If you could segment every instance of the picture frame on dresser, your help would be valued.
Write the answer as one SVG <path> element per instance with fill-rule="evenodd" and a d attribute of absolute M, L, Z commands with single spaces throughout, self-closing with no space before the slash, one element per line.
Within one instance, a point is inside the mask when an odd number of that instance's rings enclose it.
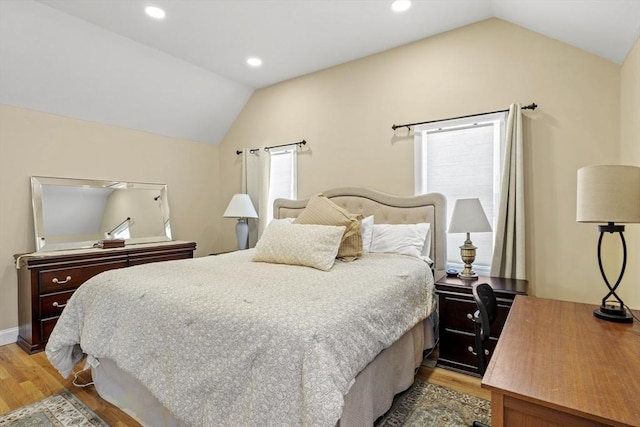
<path fill-rule="evenodd" d="M 445 276 L 436 281 L 435 285 L 439 308 L 439 342 L 437 366 L 475 376 L 480 376 L 477 364 L 474 343 L 475 338 L 473 316 L 477 308 L 472 292 L 473 284 L 487 283 L 492 287 L 498 303 L 498 314 L 496 320 L 492 323 L 490 338 L 486 341 L 487 359 L 488 364 L 516 295 L 527 295 L 528 287 L 528 282 L 524 280 L 484 276 L 480 276 L 474 279 L 464 279 L 456 277 Z"/>

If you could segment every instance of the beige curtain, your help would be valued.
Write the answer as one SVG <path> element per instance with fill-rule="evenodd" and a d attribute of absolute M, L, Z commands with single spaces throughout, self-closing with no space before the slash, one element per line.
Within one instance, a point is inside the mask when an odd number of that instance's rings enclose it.
<path fill-rule="evenodd" d="M 259 157 L 259 188 L 258 209 L 259 218 L 258 223 L 257 238 L 259 239 L 267 225 L 270 217 L 273 217 L 269 213 L 272 208 L 270 204 L 270 177 L 271 157 L 270 153 L 261 149 L 261 153 Z"/>
<path fill-rule="evenodd" d="M 249 237 L 248 248 L 255 247 L 259 234 L 259 225 L 260 211 L 259 204 L 261 187 L 260 160 L 259 151 L 251 152 L 249 148 L 244 148 L 242 151 L 242 183 L 241 192 L 249 195 L 256 210 L 259 216 L 258 220 L 254 219 L 248 219 L 249 231 Z"/>
<path fill-rule="evenodd" d="M 523 147 L 522 115 L 520 104 L 511 104 L 507 118 L 505 148 L 501 185 L 501 194 L 497 214 L 497 225 L 494 235 L 495 241 L 490 276 L 520 279 L 526 279 L 525 264 L 525 227 L 524 194 Z"/>

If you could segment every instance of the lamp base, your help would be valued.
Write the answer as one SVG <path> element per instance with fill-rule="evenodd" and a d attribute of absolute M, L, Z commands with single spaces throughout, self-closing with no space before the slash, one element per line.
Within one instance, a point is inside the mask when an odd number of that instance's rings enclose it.
<path fill-rule="evenodd" d="M 236 234 L 239 250 L 243 250 L 247 249 L 248 243 L 248 224 L 245 218 L 239 218 L 236 227 Z"/>
<path fill-rule="evenodd" d="M 463 279 L 474 279 L 478 278 L 478 274 L 476 273 L 472 270 L 471 273 L 464 274 L 464 271 L 458 274 L 457 277 Z"/>
<path fill-rule="evenodd" d="M 633 323 L 633 318 L 623 305 L 622 307 L 615 305 L 605 305 L 607 306 L 602 306 L 594 311 L 593 313 L 595 317 L 603 320 L 615 322 L 620 323 Z"/>
<path fill-rule="evenodd" d="M 474 279 L 478 277 L 478 276 L 472 268 L 472 264 L 475 260 L 477 247 L 475 247 L 470 239 L 470 233 L 467 232 L 467 237 L 463 245 L 460 246 L 461 258 L 464 264 L 464 268 L 458 275 L 459 278 L 464 279 Z"/>
<path fill-rule="evenodd" d="M 633 319 L 632 315 L 626 308 L 622 300 L 615 292 L 621 282 L 626 267 L 627 253 L 626 243 L 624 237 L 624 225 L 615 225 L 612 221 L 605 225 L 599 225 L 600 236 L 599 236 L 597 253 L 599 266 L 602 277 L 610 292 L 602 299 L 602 303 L 599 309 L 594 310 L 594 316 L 600 319 L 620 323 L 632 323 Z M 602 241 L 605 233 L 613 233 L 615 232 L 619 233 L 623 250 L 623 258 L 621 270 L 618 278 L 615 284 L 611 286 L 604 269 L 602 261 Z M 615 300 L 609 298 L 614 296 Z"/>

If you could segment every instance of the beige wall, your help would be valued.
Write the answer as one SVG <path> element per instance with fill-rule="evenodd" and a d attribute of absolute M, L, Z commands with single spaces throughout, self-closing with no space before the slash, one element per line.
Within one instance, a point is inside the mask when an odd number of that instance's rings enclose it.
<path fill-rule="evenodd" d="M 532 294 L 542 297 L 598 303 L 605 293 L 595 256 L 598 229 L 593 225 L 575 223 L 576 170 L 587 164 L 618 163 L 623 153 L 620 141 L 621 67 L 604 59 L 498 19 L 490 20 L 256 91 L 220 145 L 221 208 L 240 187 L 240 163 L 233 151 L 239 148 L 286 143 L 306 139 L 309 143 L 299 155 L 299 196 L 303 197 L 334 186 L 364 186 L 395 194 L 413 195 L 413 140 L 406 130 L 392 131 L 391 124 L 445 118 L 506 108 L 513 102 L 526 103 L 534 101 L 541 106 L 537 111 L 525 113 L 526 150 L 527 265 Z M 640 280 L 637 266 L 624 277 L 624 295 L 629 305 L 640 309 L 640 298 L 627 292 Z M 221 220 L 221 238 L 223 250 L 235 247 L 233 220 Z M 630 64 L 628 74 L 638 73 Z"/>
<path fill-rule="evenodd" d="M 197 256 L 235 248 L 234 220 L 220 218 L 228 201 L 240 188 L 240 162 L 235 149 L 285 143 L 306 139 L 310 142 L 299 157 L 299 196 L 303 197 L 334 186 L 365 186 L 400 195 L 413 195 L 413 141 L 405 130 L 391 131 L 391 124 L 443 118 L 504 108 L 513 102 L 540 104 L 538 111 L 525 113 L 528 258 L 527 264 L 532 293 L 537 296 L 598 303 L 604 292 L 595 259 L 596 226 L 575 223 L 575 177 L 577 168 L 590 164 L 621 163 L 640 165 L 640 42 L 636 44 L 622 67 L 580 50 L 497 19 L 490 20 L 257 91 L 245 107 L 219 147 L 82 121 L 8 106 L 0 105 L 0 226 L 0 331 L 17 326 L 16 277 L 12 254 L 34 250 L 29 175 L 42 175 L 168 183 L 174 238 L 198 242 Z M 628 225 L 627 232 L 630 260 L 620 294 L 631 307 L 640 308 L 640 225 Z"/>
<path fill-rule="evenodd" d="M 215 215 L 220 210 L 217 180 L 218 146 L 159 136 L 147 133 L 93 123 L 4 105 L 0 105 L 0 205 L 0 331 L 17 326 L 17 288 L 13 254 L 30 252 L 35 249 L 29 178 L 33 175 L 99 179 L 111 179 L 168 184 L 168 189 L 173 239 L 196 241 L 198 246 L 196 255 L 201 256 L 212 252 L 217 245 L 219 223 Z"/>
<path fill-rule="evenodd" d="M 638 39 L 622 66 L 621 75 L 621 148 L 619 163 L 640 166 L 640 39 Z M 626 227 L 625 236 L 627 241 L 628 259 L 627 269 L 620 293 L 625 302 L 635 308 L 640 308 L 640 224 L 630 224 Z"/>

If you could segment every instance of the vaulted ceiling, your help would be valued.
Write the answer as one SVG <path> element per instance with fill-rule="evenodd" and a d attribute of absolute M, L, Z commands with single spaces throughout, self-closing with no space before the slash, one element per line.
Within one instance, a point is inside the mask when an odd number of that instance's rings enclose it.
<path fill-rule="evenodd" d="M 391 0 L 158 0 L 152 3 L 166 10 L 166 17 L 161 20 L 151 19 L 143 12 L 148 0 L 0 0 L 0 103 L 191 140 L 215 144 L 220 142 L 254 90 L 492 17 L 499 18 L 572 45 L 620 64 L 640 35 L 640 0 L 414 0 L 409 10 L 399 13 L 391 11 Z M 245 60 L 251 56 L 261 57 L 262 67 L 250 68 Z"/>

